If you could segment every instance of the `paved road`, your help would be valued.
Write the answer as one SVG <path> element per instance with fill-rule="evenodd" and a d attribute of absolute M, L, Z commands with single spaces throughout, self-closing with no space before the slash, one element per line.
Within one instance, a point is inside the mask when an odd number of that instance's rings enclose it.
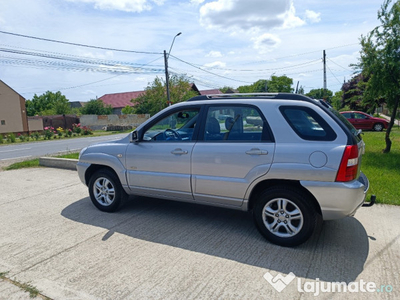
<path fill-rule="evenodd" d="M 33 142 L 16 144 L 10 145 L 0 146 L 0 161 L 17 160 L 27 159 L 47 155 L 56 154 L 60 152 L 71 151 L 77 151 L 91 144 L 97 143 L 105 141 L 116 140 L 126 136 L 127 132 L 123 134 L 112 135 L 93 137 L 86 137 L 66 139 L 45 141 L 41 142 Z"/>
<path fill-rule="evenodd" d="M 254 227 L 251 214 L 243 212 L 156 199 L 133 197 L 116 213 L 109 214 L 98 211 L 89 200 L 87 188 L 79 181 L 76 171 L 45 168 L 36 168 L 0 172 L 0 254 L 0 273 L 9 271 L 8 277 L 21 282 L 30 284 L 52 299 L 297 299 L 400 299 L 400 206 L 376 205 L 370 208 L 361 208 L 355 216 L 336 221 L 325 222 L 308 242 L 296 248 L 284 248 L 269 243 L 263 239 Z M 0 281 L 0 299 L 29 299 L 29 295 L 7 281 Z M 321 285 L 327 290 L 331 282 L 343 282 L 350 284 L 347 291 L 324 293 L 319 289 Z M 279 275 L 286 278 L 288 286 L 274 277 Z M 284 288 L 280 293 L 268 281 L 271 277 L 273 285 Z M 293 271 L 295 277 L 286 277 Z"/>

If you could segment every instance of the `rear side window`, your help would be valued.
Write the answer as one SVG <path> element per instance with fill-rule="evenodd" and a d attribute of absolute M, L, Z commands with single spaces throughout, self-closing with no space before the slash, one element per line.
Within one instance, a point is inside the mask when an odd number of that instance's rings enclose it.
<path fill-rule="evenodd" d="M 222 106 L 210 106 L 207 112 L 204 133 L 204 141 L 217 142 L 272 142 L 273 138 L 269 131 L 269 127 L 259 110 L 255 107 L 246 105 L 224 105 Z"/>
<path fill-rule="evenodd" d="M 291 127 L 296 133 L 299 137 L 305 140 L 318 141 L 332 141 L 336 139 L 337 135 L 324 119 L 317 113 L 313 110 L 307 107 L 291 106 L 281 106 L 280 110 L 282 114 L 288 123 Z"/>

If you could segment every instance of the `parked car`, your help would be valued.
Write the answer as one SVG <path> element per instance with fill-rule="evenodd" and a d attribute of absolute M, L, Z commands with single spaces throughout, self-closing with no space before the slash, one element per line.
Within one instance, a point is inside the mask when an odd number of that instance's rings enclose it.
<path fill-rule="evenodd" d="M 363 112 L 357 111 L 345 111 L 340 113 L 357 129 L 369 130 L 382 131 L 383 129 L 387 129 L 389 122 L 386 120 L 381 118 L 377 118 Z"/>
<path fill-rule="evenodd" d="M 363 205 L 369 184 L 367 178 L 360 170 L 361 157 L 364 153 L 365 145 L 358 132 L 342 115 L 314 100 L 299 94 L 239 94 L 199 96 L 166 108 L 148 120 L 126 137 L 117 141 L 89 146 L 81 151 L 77 169 L 81 181 L 88 186 L 91 201 L 99 209 L 106 212 L 115 212 L 129 195 L 138 195 L 217 206 L 253 212 L 255 223 L 261 234 L 273 243 L 284 246 L 294 246 L 305 242 L 312 234 L 319 219 L 332 220 L 354 215 L 357 209 Z M 224 114 L 224 120 L 217 119 Z M 259 120 L 254 123 L 247 120 Z"/>

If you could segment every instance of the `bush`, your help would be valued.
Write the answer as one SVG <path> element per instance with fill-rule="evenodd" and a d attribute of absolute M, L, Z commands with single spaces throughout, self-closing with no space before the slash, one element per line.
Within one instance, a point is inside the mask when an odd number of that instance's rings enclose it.
<path fill-rule="evenodd" d="M 11 133 L 7 135 L 7 141 L 10 143 L 15 143 L 16 141 L 16 136 L 12 133 Z"/>
<path fill-rule="evenodd" d="M 45 127 L 44 130 L 44 139 L 48 139 L 49 140 L 53 137 L 56 132 L 53 127 L 49 126 L 50 127 Z"/>
<path fill-rule="evenodd" d="M 3 140 L 4 138 L 2 134 L 0 134 L 0 144 L 3 144 L 5 142 Z"/>
<path fill-rule="evenodd" d="M 83 126 L 85 127 L 82 127 L 83 135 L 89 135 L 93 134 L 92 130 L 88 127 L 87 126 Z"/>
<path fill-rule="evenodd" d="M 26 138 L 27 137 L 23 134 L 20 134 L 19 132 L 18 137 L 22 143 L 23 142 L 24 142 Z"/>
<path fill-rule="evenodd" d="M 73 132 L 79 135 L 80 133 L 81 135 L 82 130 L 80 122 L 79 124 L 75 124 L 74 122 L 73 127 Z"/>
<path fill-rule="evenodd" d="M 32 139 L 35 139 L 37 141 L 39 139 L 40 135 L 38 132 L 34 132 L 33 134 L 32 132 Z"/>
<path fill-rule="evenodd" d="M 61 138 L 63 134 L 64 130 L 62 127 L 58 127 L 56 131 L 57 131 L 57 134 L 59 138 Z"/>

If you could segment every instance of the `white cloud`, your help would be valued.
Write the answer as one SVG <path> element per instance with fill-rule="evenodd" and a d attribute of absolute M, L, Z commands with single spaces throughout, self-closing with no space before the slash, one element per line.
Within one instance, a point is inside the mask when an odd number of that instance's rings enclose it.
<path fill-rule="evenodd" d="M 317 23 L 321 21 L 321 13 L 318 13 L 311 10 L 306 10 L 306 19 L 312 23 Z"/>
<path fill-rule="evenodd" d="M 221 52 L 217 51 L 211 51 L 205 56 L 208 57 L 212 57 L 216 58 L 218 57 L 222 57 L 222 56 Z"/>
<path fill-rule="evenodd" d="M 260 52 L 261 53 L 266 53 L 271 51 L 279 45 L 281 41 L 278 37 L 272 34 L 267 33 L 260 36 L 251 39 L 254 41 L 254 48 Z"/>
<path fill-rule="evenodd" d="M 152 3 L 158 5 L 162 5 L 165 0 L 67 0 L 71 2 L 76 2 L 93 3 L 96 9 L 107 10 L 117 10 L 129 12 L 141 12 L 147 10 L 152 10 Z"/>
<path fill-rule="evenodd" d="M 204 2 L 206 0 L 191 0 L 190 2 L 194 4 L 198 5 Z"/>
<path fill-rule="evenodd" d="M 223 68 L 226 67 L 226 63 L 219 61 L 214 61 L 216 62 L 209 63 L 204 65 L 204 67 L 211 68 L 215 67 L 219 67 Z"/>
<path fill-rule="evenodd" d="M 218 0 L 204 4 L 200 9 L 200 20 L 202 25 L 210 28 L 213 27 L 222 30 L 234 31 L 239 30 L 249 31 L 260 30 L 269 30 L 274 28 L 287 27 L 292 27 L 301 25 L 305 22 L 296 17 L 292 0 L 249 0 L 245 1 L 239 0 Z"/>
<path fill-rule="evenodd" d="M 295 15 L 295 9 L 293 3 L 292 4 L 291 2 L 290 7 L 282 16 L 282 17 L 285 21 L 284 22 L 283 28 L 293 28 L 301 26 L 305 24 L 305 21 L 304 21 Z"/>

